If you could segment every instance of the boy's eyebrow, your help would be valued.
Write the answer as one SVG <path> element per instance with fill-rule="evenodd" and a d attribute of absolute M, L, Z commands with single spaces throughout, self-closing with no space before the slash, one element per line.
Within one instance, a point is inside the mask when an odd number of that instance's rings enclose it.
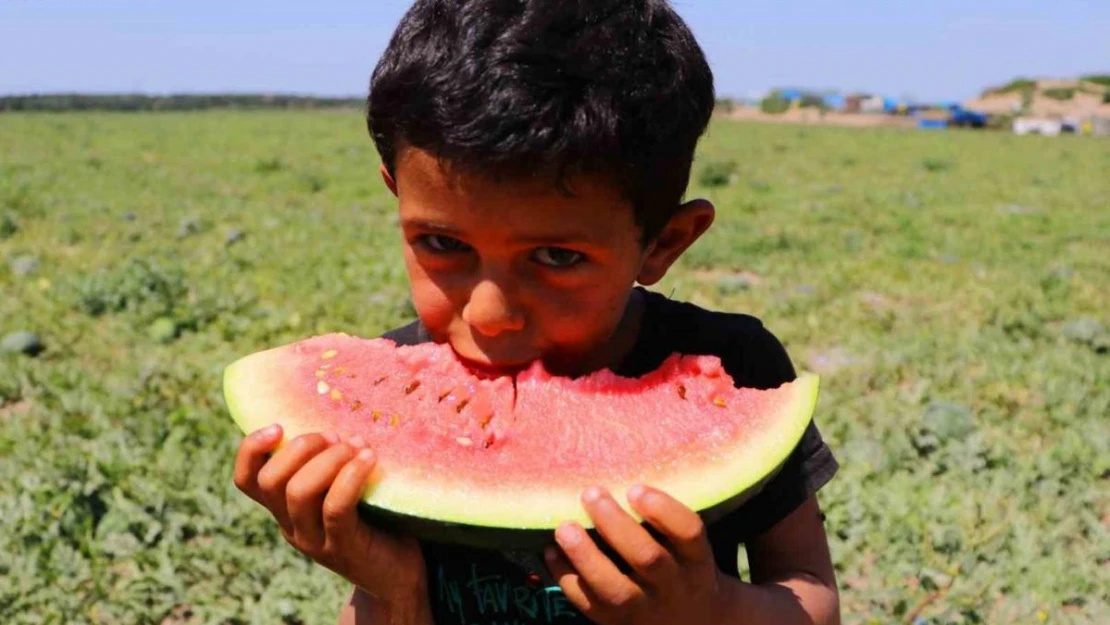
<path fill-rule="evenodd" d="M 462 232 L 457 228 L 450 225 L 422 219 L 404 219 L 401 223 L 402 227 L 433 231 L 445 234 L 459 234 Z"/>
<path fill-rule="evenodd" d="M 592 242 L 596 240 L 596 234 L 592 235 L 587 231 L 572 231 L 553 235 L 525 235 L 515 238 L 518 242 L 541 245 L 545 244 L 550 245 L 574 242 Z M 418 219 L 406 219 L 401 222 L 402 227 L 434 232 L 449 235 L 459 235 L 463 234 L 462 230 L 449 224 L 416 218 Z"/>
<path fill-rule="evenodd" d="M 597 238 L 585 232 L 569 232 L 556 235 L 538 235 L 517 237 L 517 240 L 523 243 L 538 245 L 550 245 L 563 244 L 577 242 L 594 242 Z"/>

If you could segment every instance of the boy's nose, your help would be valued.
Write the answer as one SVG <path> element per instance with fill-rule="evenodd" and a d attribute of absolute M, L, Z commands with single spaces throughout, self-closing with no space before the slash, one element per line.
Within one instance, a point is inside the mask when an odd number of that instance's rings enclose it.
<path fill-rule="evenodd" d="M 463 320 L 483 335 L 493 337 L 503 332 L 521 330 L 524 326 L 524 316 L 520 310 L 513 305 L 503 288 L 491 280 L 483 280 L 477 284 L 471 292 L 469 300 L 462 312 Z"/>

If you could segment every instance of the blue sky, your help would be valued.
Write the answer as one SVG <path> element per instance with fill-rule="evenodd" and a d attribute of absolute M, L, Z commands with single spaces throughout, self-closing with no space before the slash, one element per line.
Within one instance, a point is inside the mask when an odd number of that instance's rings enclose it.
<path fill-rule="evenodd" d="M 721 95 L 744 96 L 782 85 L 869 91 L 928 99 L 955 99 L 973 95 L 986 85 L 1004 82 L 1017 75 L 1063 76 L 1110 71 L 1110 0 L 934 0 L 913 2 L 900 0 L 673 0 L 674 7 L 686 18 L 712 63 Z M 0 94 L 59 91 L 130 92 L 264 91 L 330 95 L 362 95 L 371 70 L 409 0 L 4 0 L 0 0 Z"/>

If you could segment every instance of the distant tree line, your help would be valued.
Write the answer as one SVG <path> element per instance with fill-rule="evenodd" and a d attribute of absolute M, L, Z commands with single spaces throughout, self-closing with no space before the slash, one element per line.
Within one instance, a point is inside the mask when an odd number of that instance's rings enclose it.
<path fill-rule="evenodd" d="M 51 112 L 74 111 L 185 111 L 215 109 L 302 109 L 325 108 L 359 108 L 365 103 L 362 98 L 343 98 L 269 94 L 182 94 L 170 95 L 61 93 L 0 96 L 0 111 L 34 111 Z"/>

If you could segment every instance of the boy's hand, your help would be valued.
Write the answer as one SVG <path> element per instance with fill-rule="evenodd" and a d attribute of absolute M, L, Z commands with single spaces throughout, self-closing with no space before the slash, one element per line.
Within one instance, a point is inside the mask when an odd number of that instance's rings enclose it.
<path fill-rule="evenodd" d="M 702 521 L 697 514 L 665 493 L 637 485 L 628 491 L 628 500 L 632 508 L 664 536 L 667 544 L 661 544 L 603 489 L 589 489 L 582 495 L 583 503 L 601 536 L 633 569 L 631 576 L 622 573 L 609 557 L 603 554 L 581 526 L 571 523 L 564 524 L 555 533 L 561 549 L 549 548 L 546 555 L 549 568 L 569 600 L 592 621 L 604 625 L 631 624 L 641 625 L 682 623 L 693 625 L 723 622 L 724 601 L 719 590 L 719 574 Z"/>
<path fill-rule="evenodd" d="M 357 506 L 375 465 L 374 455 L 358 437 L 341 443 L 336 435 L 307 434 L 297 437 L 268 458 L 282 439 L 281 426 L 273 425 L 250 434 L 240 444 L 234 471 L 234 483 L 244 493 L 268 509 L 278 522 L 283 536 L 294 547 L 315 561 L 344 577 L 383 603 L 410 603 L 415 600 L 427 601 L 424 561 L 418 542 L 410 537 L 398 538 L 372 528 L 358 517 Z"/>

